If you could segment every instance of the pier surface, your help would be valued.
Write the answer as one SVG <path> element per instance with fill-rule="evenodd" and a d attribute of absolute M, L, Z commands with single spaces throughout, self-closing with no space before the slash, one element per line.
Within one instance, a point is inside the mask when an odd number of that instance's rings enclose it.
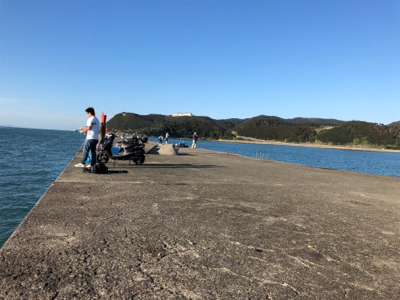
<path fill-rule="evenodd" d="M 354 299 L 400 299 L 400 178 L 396 178 L 317 168 L 264 160 L 198 149 L 179 149 L 179 155 L 149 155 L 142 166 L 129 166 L 127 162 L 109 163 L 111 171 L 125 170 L 129 173 L 87 174 L 74 166 L 82 156 L 79 152 L 39 201 L 0 251 L 0 299 Z"/>

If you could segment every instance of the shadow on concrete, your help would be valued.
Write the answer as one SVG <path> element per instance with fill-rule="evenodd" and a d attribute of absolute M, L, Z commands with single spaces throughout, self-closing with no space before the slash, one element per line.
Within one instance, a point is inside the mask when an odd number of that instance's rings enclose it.
<path fill-rule="evenodd" d="M 122 167 L 143 168 L 183 168 L 194 169 L 213 168 L 221 168 L 221 166 L 213 165 L 201 165 L 183 164 L 145 164 L 141 165 L 133 165 L 129 166 L 125 165 Z M 114 166 L 117 167 L 118 167 L 118 165 Z"/>
<path fill-rule="evenodd" d="M 187 153 L 179 153 L 179 152 L 175 154 L 178 156 L 194 156 L 193 154 Z M 158 155 L 162 155 L 163 154 L 155 153 L 148 153 L 147 151 L 146 156 Z"/>

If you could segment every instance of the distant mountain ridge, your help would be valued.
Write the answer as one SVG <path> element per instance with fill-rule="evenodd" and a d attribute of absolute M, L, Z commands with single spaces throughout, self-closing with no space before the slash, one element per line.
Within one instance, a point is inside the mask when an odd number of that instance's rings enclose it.
<path fill-rule="evenodd" d="M 279 117 L 273 116 L 260 115 L 255 117 L 242 119 L 238 118 L 222 119 L 214 119 L 204 116 L 191 116 L 173 117 L 169 115 L 155 114 L 142 115 L 134 113 L 127 113 L 123 112 L 116 115 L 107 122 L 108 128 L 112 128 L 124 130 L 138 130 L 143 128 L 156 126 L 162 123 L 174 121 L 179 121 L 202 120 L 202 121 L 212 123 L 225 129 L 229 129 L 249 120 L 260 118 L 274 119 L 294 124 L 309 123 L 319 125 L 340 125 L 346 122 L 344 121 L 334 119 L 312 118 L 303 118 L 299 117 L 291 119 L 284 119 Z"/>
<path fill-rule="evenodd" d="M 399 121 L 390 123 L 389 126 L 400 126 L 400 119 Z"/>
<path fill-rule="evenodd" d="M 164 135 L 168 132 L 171 137 L 180 138 L 190 138 L 195 131 L 200 138 L 221 139 L 233 139 L 241 136 L 260 139 L 299 143 L 309 142 L 313 143 L 318 142 L 341 145 L 348 144 L 390 148 L 391 149 L 400 149 L 400 126 L 396 126 L 397 122 L 387 125 L 357 121 L 351 121 L 347 122 L 334 119 L 310 118 L 301 118 L 285 119 L 273 116 L 260 115 L 252 118 L 242 119 L 235 118 L 218 120 L 203 116 L 187 116 L 175 117 L 158 114 L 141 115 L 133 113 L 121 113 L 116 115 L 108 121 L 107 128 L 125 131 L 136 131 L 151 136 Z"/>

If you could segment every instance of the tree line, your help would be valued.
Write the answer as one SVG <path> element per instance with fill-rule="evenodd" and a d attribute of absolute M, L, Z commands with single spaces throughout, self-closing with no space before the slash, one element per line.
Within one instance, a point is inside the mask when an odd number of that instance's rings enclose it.
<path fill-rule="evenodd" d="M 337 145 L 355 144 L 358 145 L 367 145 L 384 146 L 388 149 L 400 149 L 400 126 L 386 126 L 382 124 L 371 123 L 359 121 L 351 121 L 334 128 L 320 132 L 317 136 L 317 139 L 325 143 L 331 143 Z"/>
<path fill-rule="evenodd" d="M 346 122 L 332 119 L 309 119 L 305 118 L 285 119 L 263 115 L 247 119 L 231 119 L 217 120 L 207 117 L 194 116 L 190 117 L 174 117 L 156 114 L 142 115 L 131 113 L 122 113 L 114 116 L 107 124 L 107 128 L 131 132 L 138 132 L 150 136 L 164 135 L 167 131 L 172 138 L 191 138 L 195 131 L 201 139 L 234 139 L 238 136 L 250 137 L 259 139 L 298 143 L 315 142 L 338 145 L 358 144 L 379 146 L 392 149 L 400 149 L 400 125 L 387 125 L 357 121 Z"/>

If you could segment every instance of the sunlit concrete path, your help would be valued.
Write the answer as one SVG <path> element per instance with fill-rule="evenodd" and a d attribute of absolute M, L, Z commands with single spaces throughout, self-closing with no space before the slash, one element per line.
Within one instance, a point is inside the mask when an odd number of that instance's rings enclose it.
<path fill-rule="evenodd" d="M 109 163 L 112 171 L 128 170 L 128 173 L 86 174 L 74 166 L 82 156 L 79 152 L 44 195 L 0 251 L 0 299 L 297 299 L 400 299 L 400 178 L 396 178 L 302 166 L 197 149 L 179 149 L 179 155 L 149 155 L 142 166 L 129 166 L 127 162 Z"/>

